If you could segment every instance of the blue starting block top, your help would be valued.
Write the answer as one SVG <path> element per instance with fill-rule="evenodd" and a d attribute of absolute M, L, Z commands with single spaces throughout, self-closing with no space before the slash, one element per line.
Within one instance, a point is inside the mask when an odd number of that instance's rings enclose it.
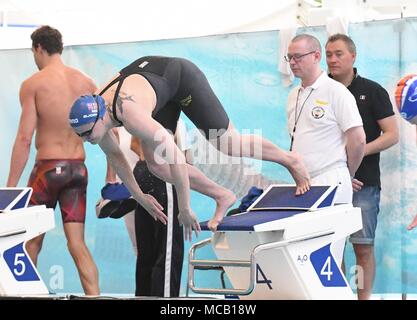
<path fill-rule="evenodd" d="M 301 213 L 305 213 L 305 210 L 297 210 L 277 211 L 274 210 L 270 211 L 251 211 L 231 216 L 225 217 L 221 224 L 218 226 L 217 231 L 254 231 L 256 225 L 274 221 L 290 217 Z M 207 221 L 200 224 L 202 230 L 209 230 L 207 226 Z"/>
<path fill-rule="evenodd" d="M 332 205 L 337 186 L 312 186 L 309 191 L 302 195 L 296 196 L 295 194 L 296 186 L 289 186 L 271 185 L 248 209 L 248 211 L 263 210 L 315 210 L 318 208 L 327 207 Z"/>
<path fill-rule="evenodd" d="M 9 211 L 13 210 L 27 207 L 29 201 L 32 193 L 32 188 L 27 187 L 25 188 L 0 188 L 0 211 Z"/>
<path fill-rule="evenodd" d="M 251 231 L 255 230 L 255 226 L 261 224 L 287 218 L 298 214 L 316 210 L 322 208 L 332 206 L 334 201 L 334 197 L 338 186 L 312 186 L 308 192 L 299 196 L 295 196 L 296 186 L 280 185 L 271 185 L 248 209 L 248 211 L 231 216 L 226 216 L 218 227 L 217 231 Z M 208 220 L 200 224 L 202 230 L 209 230 L 207 226 Z"/>

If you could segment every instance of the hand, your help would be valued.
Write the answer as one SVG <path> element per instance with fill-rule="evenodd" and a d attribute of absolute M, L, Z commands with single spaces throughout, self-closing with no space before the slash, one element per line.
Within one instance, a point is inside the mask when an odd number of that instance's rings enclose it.
<path fill-rule="evenodd" d="M 162 210 L 164 209 L 162 205 L 152 196 L 148 194 L 144 194 L 144 196 L 139 203 L 142 207 L 146 209 L 149 214 L 156 220 L 157 220 L 161 221 L 165 226 L 167 223 L 167 217 Z"/>
<path fill-rule="evenodd" d="M 354 178 L 352 178 L 352 186 L 353 192 L 357 192 L 361 190 L 364 184 L 360 181 Z"/>
<path fill-rule="evenodd" d="M 413 219 L 413 221 L 407 226 L 407 230 L 409 230 L 409 231 L 416 227 L 417 225 L 417 214 Z"/>
<path fill-rule="evenodd" d="M 197 238 L 201 229 L 196 216 L 192 211 L 191 209 L 186 209 L 184 210 L 180 210 L 178 216 L 178 220 L 180 225 L 183 225 L 184 229 L 184 237 L 187 242 L 187 240 L 191 241 L 192 239 L 192 230 L 194 230 Z"/>
<path fill-rule="evenodd" d="M 295 195 L 298 196 L 303 194 L 310 190 L 311 181 L 309 173 L 300 154 L 294 151 L 292 151 L 287 153 L 289 160 L 288 164 L 286 166 L 293 178 L 296 183 L 296 190 Z"/>

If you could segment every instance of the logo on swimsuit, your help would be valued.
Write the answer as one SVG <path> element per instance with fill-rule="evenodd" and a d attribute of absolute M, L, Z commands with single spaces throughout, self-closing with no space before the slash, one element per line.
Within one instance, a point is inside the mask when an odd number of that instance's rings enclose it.
<path fill-rule="evenodd" d="M 149 62 L 147 61 L 145 61 L 141 63 L 138 67 L 140 68 L 144 68 Z"/>
<path fill-rule="evenodd" d="M 312 115 L 315 119 L 319 119 L 323 117 L 325 113 L 324 109 L 320 106 L 317 106 L 312 109 Z"/>
<path fill-rule="evenodd" d="M 187 97 L 181 100 L 180 99 L 180 104 L 185 107 L 189 106 L 192 102 L 192 97 L 193 96 L 189 95 Z"/>

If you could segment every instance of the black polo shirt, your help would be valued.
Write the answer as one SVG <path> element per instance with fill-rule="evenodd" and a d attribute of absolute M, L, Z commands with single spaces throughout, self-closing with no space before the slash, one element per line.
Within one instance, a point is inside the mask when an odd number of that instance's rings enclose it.
<path fill-rule="evenodd" d="M 377 121 L 388 117 L 394 115 L 393 108 L 388 93 L 382 86 L 375 82 L 359 76 L 355 67 L 354 69 L 355 77 L 348 88 L 355 98 L 361 116 L 363 121 L 364 130 L 366 135 L 366 142 L 368 143 L 374 140 L 380 136 L 382 131 L 377 122 Z M 381 185 L 380 178 L 380 166 L 379 168 L 380 153 L 365 156 L 355 175 L 355 178 L 361 181 L 366 185 Z"/>

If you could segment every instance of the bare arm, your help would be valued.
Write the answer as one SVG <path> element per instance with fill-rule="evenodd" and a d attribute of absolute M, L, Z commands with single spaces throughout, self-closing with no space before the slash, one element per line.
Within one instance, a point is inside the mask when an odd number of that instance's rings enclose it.
<path fill-rule="evenodd" d="M 163 156 L 163 160 L 169 164 L 170 172 L 172 179 L 170 182 L 174 184 L 176 188 L 178 196 L 178 202 L 179 210 L 190 210 L 190 200 L 189 195 L 190 191 L 188 174 L 184 156 L 183 155 L 176 145 L 171 135 L 157 122 L 148 115 L 141 112 L 135 112 L 134 114 L 130 114 L 124 122 L 125 128 L 134 136 L 139 137 L 143 145 L 144 149 L 152 150 L 153 152 L 151 161 L 155 161 L 162 164 L 161 160 L 156 158 Z"/>
<path fill-rule="evenodd" d="M 346 147 L 348 166 L 349 171 L 351 176 L 354 176 L 362 161 L 364 154 L 366 141 L 366 137 L 362 126 L 357 126 L 359 127 L 354 127 L 349 129 L 345 132 L 346 138 Z"/>
<path fill-rule="evenodd" d="M 190 187 L 187 167 L 184 156 L 175 143 L 169 132 L 147 114 L 136 107 L 132 113 L 132 108 L 126 108 L 126 114 L 131 111 L 124 119 L 124 125 L 127 131 L 134 136 L 139 137 L 144 149 L 152 151 L 144 154 L 147 162 L 151 162 L 163 164 L 168 163 L 171 180 L 169 181 L 166 176 L 162 177 L 158 172 L 158 168 L 152 170 L 154 174 L 171 183 L 175 186 L 177 193 L 178 205 L 179 213 L 178 218 L 180 222 L 184 227 L 185 240 L 190 240 L 193 228 L 198 236 L 200 229 L 199 224 L 190 206 Z"/>
<path fill-rule="evenodd" d="M 381 135 L 376 139 L 370 143 L 366 144 L 365 151 L 365 156 L 373 154 L 378 153 L 398 143 L 399 139 L 399 133 L 397 121 L 396 117 L 397 116 L 393 115 L 391 116 L 377 121 L 382 131 L 382 135 Z"/>
<path fill-rule="evenodd" d="M 106 183 L 114 183 L 117 181 L 116 174 L 115 170 L 113 168 L 110 164 L 110 161 L 106 155 Z M 120 143 L 119 135 L 118 130 L 117 128 L 113 128 L 112 131 L 118 144 Z"/>
<path fill-rule="evenodd" d="M 163 211 L 163 207 L 150 195 L 144 194 L 136 182 L 131 169 L 125 157 L 120 148 L 112 131 L 108 131 L 101 140 L 99 144 L 102 149 L 105 153 L 110 164 L 116 171 L 117 174 L 121 179 L 133 197 L 147 210 L 149 214 L 163 223 L 166 224 L 167 218 Z"/>
<path fill-rule="evenodd" d="M 374 154 L 382 151 L 398 143 L 399 138 L 399 134 L 397 121 L 395 115 L 388 117 L 377 121 L 383 133 L 378 138 L 371 142 L 366 144 L 365 148 L 365 152 L 364 156 Z M 363 183 L 356 179 L 352 179 L 352 185 L 354 192 L 361 190 Z"/>
<path fill-rule="evenodd" d="M 20 91 L 20 101 L 22 109 L 18 130 L 14 144 L 11 157 L 10 169 L 6 187 L 15 187 L 18 183 L 28 160 L 32 138 L 36 127 L 37 121 L 35 98 L 35 90 L 31 81 L 26 80 L 22 85 Z"/>
<path fill-rule="evenodd" d="M 179 223 L 184 226 L 184 234 L 185 240 L 192 240 L 192 230 L 194 230 L 197 236 L 201 229 L 196 216 L 193 212 L 190 206 L 190 187 L 188 166 L 182 153 L 175 144 L 170 134 L 163 128 L 163 132 L 160 131 L 157 138 L 148 143 L 142 142 L 146 161 L 149 169 L 154 175 L 159 177 L 163 180 L 173 184 L 175 187 L 177 192 L 178 206 L 179 211 L 178 216 Z M 154 141 L 160 141 L 160 144 L 155 148 Z M 164 153 L 164 158 L 160 157 L 162 152 Z"/>

